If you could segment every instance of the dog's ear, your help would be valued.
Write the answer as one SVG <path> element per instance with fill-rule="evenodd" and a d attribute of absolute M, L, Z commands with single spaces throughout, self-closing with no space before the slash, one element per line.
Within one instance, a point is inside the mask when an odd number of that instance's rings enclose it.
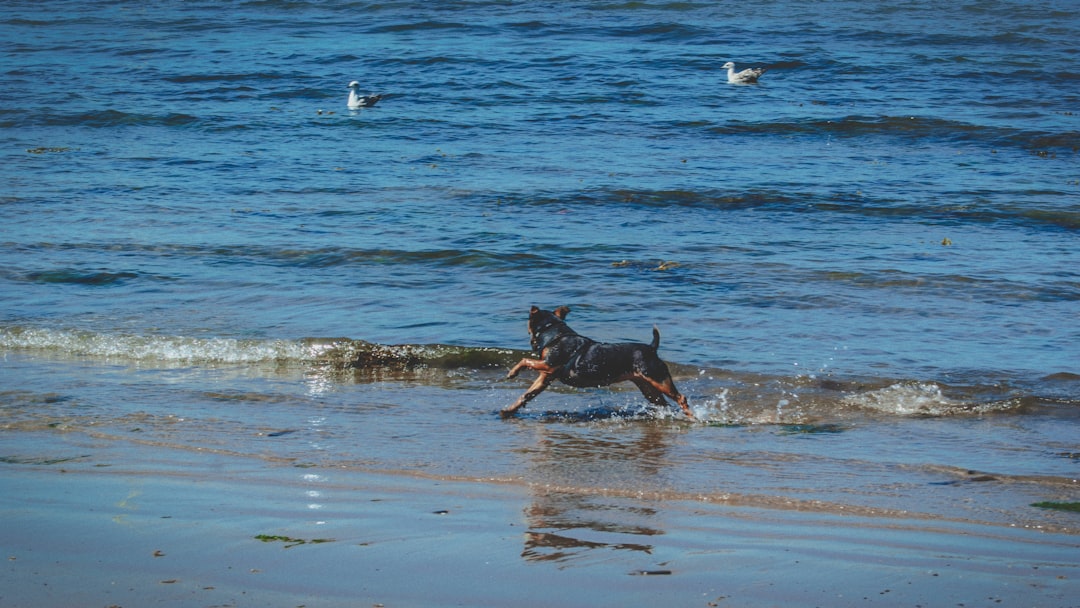
<path fill-rule="evenodd" d="M 533 305 L 530 310 L 530 316 L 537 314 L 540 310 L 537 306 Z"/>
<path fill-rule="evenodd" d="M 566 316 L 570 312 L 570 308 L 566 306 L 560 306 L 553 311 L 554 315 L 561 320 L 565 320 Z"/>

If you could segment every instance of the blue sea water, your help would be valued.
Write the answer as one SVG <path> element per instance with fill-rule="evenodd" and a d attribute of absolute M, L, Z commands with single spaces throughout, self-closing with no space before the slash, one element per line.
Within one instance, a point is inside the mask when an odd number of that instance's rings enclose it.
<path fill-rule="evenodd" d="M 618 488 L 680 498 L 739 494 L 770 507 L 807 503 L 927 513 L 940 518 L 1077 531 L 1069 514 L 1028 508 L 1036 500 L 1075 500 L 1080 376 L 1080 19 L 1071 0 L 652 2 L 403 1 L 55 2 L 0 5 L 2 192 L 0 196 L 0 458 L 22 463 L 42 436 L 60 459 L 71 433 L 113 442 L 150 441 L 168 450 L 228 449 L 239 459 L 281 454 L 298 462 L 538 484 L 556 488 Z M 596 339 L 648 341 L 654 324 L 663 334 L 660 351 L 700 420 L 696 425 L 649 407 L 632 389 L 548 390 L 512 422 L 497 416 L 532 380 L 500 377 L 529 348 L 524 321 L 531 305 L 571 307 L 570 326 Z M 769 68 L 757 86 L 728 85 L 720 65 Z M 346 83 L 385 96 L 374 108 L 348 111 Z M 966 484 L 977 471 L 1010 483 Z"/>

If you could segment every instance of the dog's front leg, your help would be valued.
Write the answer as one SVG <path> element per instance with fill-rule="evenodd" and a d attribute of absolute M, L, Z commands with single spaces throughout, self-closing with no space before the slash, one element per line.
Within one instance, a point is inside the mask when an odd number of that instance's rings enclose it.
<path fill-rule="evenodd" d="M 522 359 L 512 368 L 508 371 L 506 378 L 509 379 L 515 378 L 520 372 L 524 368 L 528 365 L 526 363 L 529 359 Z"/>
<path fill-rule="evenodd" d="M 543 374 L 550 374 L 555 372 L 559 368 L 553 367 L 542 360 L 535 359 L 523 358 L 507 374 L 506 378 L 511 379 L 517 376 L 523 368 L 533 369 Z"/>
<path fill-rule="evenodd" d="M 549 386 L 554 379 L 554 374 L 550 373 L 541 372 L 537 378 L 527 391 L 512 405 L 500 411 L 501 417 L 510 417 L 519 409 Z"/>

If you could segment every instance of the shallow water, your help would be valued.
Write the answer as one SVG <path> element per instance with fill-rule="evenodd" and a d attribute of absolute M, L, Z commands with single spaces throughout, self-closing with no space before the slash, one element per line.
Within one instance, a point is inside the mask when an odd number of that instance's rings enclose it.
<path fill-rule="evenodd" d="M 972 407 L 947 397 L 940 387 L 903 383 L 859 392 L 806 387 L 812 399 L 800 399 L 801 388 L 771 386 L 745 378 L 685 378 L 699 423 L 650 406 L 634 391 L 550 389 L 517 420 L 503 421 L 496 412 L 523 389 L 517 382 L 501 380 L 502 370 L 452 368 L 335 370 L 270 362 L 252 364 L 148 365 L 146 361 L 102 362 L 9 354 L 4 369 L 5 386 L 33 386 L 3 393 L 9 464 L 59 464 L 67 467 L 118 466 L 107 457 L 110 443 L 128 444 L 161 452 L 146 465 L 170 470 L 200 453 L 216 454 L 244 466 L 298 467 L 296 479 L 352 470 L 528 487 L 544 502 L 570 496 L 571 505 L 549 507 L 571 520 L 593 521 L 592 500 L 605 512 L 612 502 L 702 501 L 737 506 L 971 524 L 1002 529 L 1019 526 L 1070 534 L 1077 532 L 1074 514 L 1031 506 L 1044 501 L 1071 502 L 1077 496 L 1074 406 L 1014 399 Z M 700 398 L 701 391 L 714 391 L 720 398 Z M 900 403 L 911 411 L 894 411 Z"/>
<path fill-rule="evenodd" d="M 1080 177 L 1075 11 L 1069 2 L 775 3 L 744 10 L 699 3 L 356 3 L 348 2 L 164 3 L 6 3 L 0 12 L 5 85 L 0 92 L 5 191 L 0 200 L 0 401 L 5 463 L 87 460 L 114 443 L 159 446 L 164 462 L 203 449 L 253 462 L 424 475 L 537 487 L 569 521 L 598 526 L 590 500 L 668 499 L 1076 532 L 1075 514 L 1030 506 L 1041 501 L 1077 502 Z M 653 408 L 626 387 L 582 391 L 552 387 L 511 422 L 497 417 L 531 379 L 501 379 L 529 345 L 524 322 L 530 305 L 571 307 L 570 326 L 597 339 L 646 341 L 654 323 L 663 335 L 660 349 L 701 423 Z M 373 109 L 348 112 L 345 85 L 355 78 L 386 97 Z M 718 65 L 771 66 L 759 86 L 728 86 Z"/>

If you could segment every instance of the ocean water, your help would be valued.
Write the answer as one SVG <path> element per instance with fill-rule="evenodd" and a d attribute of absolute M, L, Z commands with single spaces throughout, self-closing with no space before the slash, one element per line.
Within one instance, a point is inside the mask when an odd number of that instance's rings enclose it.
<path fill-rule="evenodd" d="M 535 486 L 566 528 L 602 530 L 607 517 L 638 522 L 634 501 L 689 500 L 974 524 L 992 530 L 1018 526 L 1070 535 L 1080 530 L 1075 514 L 1030 506 L 1040 501 L 1077 502 L 1080 412 L 1080 23 L 1072 0 L 763 1 L 740 5 L 698 2 L 265 2 L 6 2 L 0 7 L 2 191 L 0 197 L 0 457 L 6 465 L 89 462 L 118 445 L 151 446 L 165 469 L 195 454 L 299 468 L 298 484 L 315 469 L 355 469 Z M 572 307 L 568 323 L 582 334 L 606 341 L 648 341 L 653 324 L 662 331 L 661 352 L 699 420 L 649 406 L 631 386 L 584 390 L 553 386 L 511 421 L 498 416 L 532 381 L 502 376 L 530 347 L 524 324 L 533 305 Z M 758 86 L 728 85 L 720 64 L 769 67 Z M 375 108 L 348 111 L 346 83 L 386 96 Z M 561 550 L 589 555 L 596 541 L 565 544 Z"/>

